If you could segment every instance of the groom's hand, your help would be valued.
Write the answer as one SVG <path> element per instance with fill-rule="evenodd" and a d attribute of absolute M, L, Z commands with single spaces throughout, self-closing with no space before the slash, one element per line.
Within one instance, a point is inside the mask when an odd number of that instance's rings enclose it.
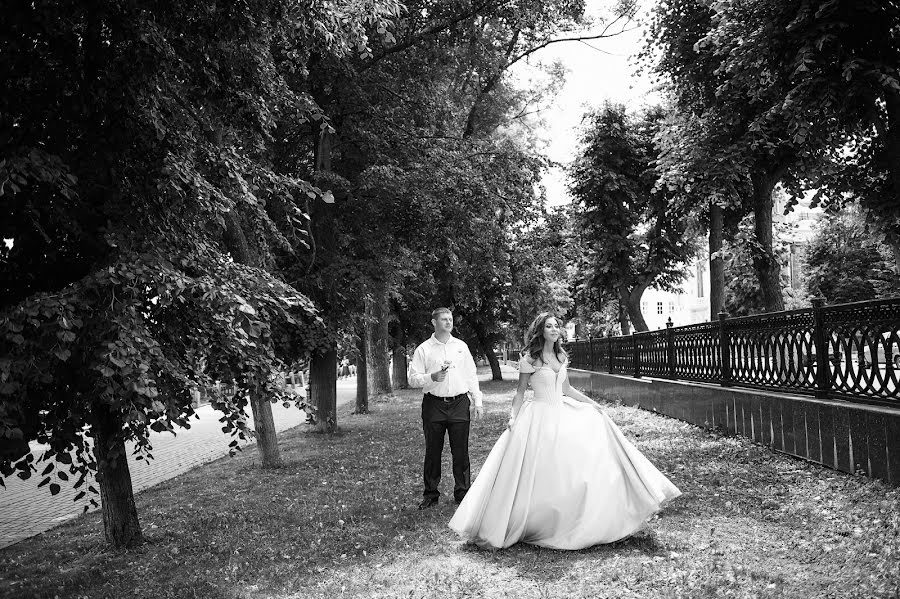
<path fill-rule="evenodd" d="M 436 382 L 444 381 L 447 377 L 447 373 L 446 369 L 442 369 L 442 370 L 435 372 L 431 374 L 431 379 Z"/>
<path fill-rule="evenodd" d="M 483 406 L 473 406 L 473 412 L 474 418 L 475 420 L 479 420 L 483 417 L 484 413 L 484 409 Z"/>

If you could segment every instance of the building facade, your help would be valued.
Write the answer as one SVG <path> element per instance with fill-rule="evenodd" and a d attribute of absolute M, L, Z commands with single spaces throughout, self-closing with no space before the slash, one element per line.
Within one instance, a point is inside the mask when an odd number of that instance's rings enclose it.
<path fill-rule="evenodd" d="M 707 258 L 703 256 L 695 259 L 689 267 L 689 274 L 677 292 L 673 292 L 650 288 L 645 291 L 641 300 L 641 310 L 649 329 L 654 330 L 665 328 L 670 318 L 674 326 L 679 326 L 708 321 L 710 309 L 709 294 L 709 272 Z"/>
<path fill-rule="evenodd" d="M 785 225 L 784 235 L 789 247 L 786 267 L 791 289 L 799 290 L 803 285 L 803 267 L 805 255 L 810 240 L 815 233 L 816 224 L 824 216 L 824 211 L 817 207 L 813 209 L 810 205 L 814 192 L 810 192 L 800 199 L 791 212 L 786 215 L 784 213 L 787 198 L 782 194 L 777 195 L 772 219 L 777 223 Z"/>
<path fill-rule="evenodd" d="M 707 252 L 690 263 L 688 276 L 677 293 L 650 288 L 644 292 L 641 302 L 641 309 L 649 329 L 654 330 L 665 328 L 670 318 L 674 326 L 679 326 L 711 321 L 709 293 L 710 284 Z M 773 221 L 781 225 L 783 240 L 788 243 L 789 251 L 785 265 L 791 288 L 799 290 L 802 286 L 804 256 L 810 240 L 814 234 L 816 224 L 823 214 L 821 208 L 811 208 L 810 201 L 815 192 L 807 193 L 788 215 L 784 214 L 788 196 L 778 191 L 773 212 Z"/>

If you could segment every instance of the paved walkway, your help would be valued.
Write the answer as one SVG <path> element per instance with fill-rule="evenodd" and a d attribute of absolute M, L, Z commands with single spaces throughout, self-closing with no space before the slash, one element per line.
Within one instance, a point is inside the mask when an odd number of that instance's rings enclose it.
<path fill-rule="evenodd" d="M 136 461 L 129 456 L 129 464 L 134 489 L 136 493 L 179 475 L 199 465 L 215 460 L 228 454 L 228 445 L 233 438 L 221 432 L 220 413 L 209 406 L 203 406 L 196 410 L 201 419 L 191 421 L 191 428 L 187 430 L 179 429 L 176 437 L 169 433 L 151 433 L 154 460 L 150 461 Z M 0 549 L 45 531 L 82 513 L 84 507 L 90 504 L 87 496 L 76 502 L 72 501 L 78 491 L 71 488 L 72 482 L 55 481 L 64 487 L 55 497 L 46 488 L 36 489 L 37 480 L 33 477 L 25 482 L 14 476 L 4 480 L 7 489 L 0 488 Z M 280 432 L 305 422 L 305 414 L 295 408 L 284 408 L 279 402 L 272 406 L 276 430 Z M 337 382 L 337 402 L 339 406 L 355 400 L 356 378 L 352 377 Z M 35 449 L 36 458 L 40 456 L 41 450 Z M 83 488 L 94 481 L 88 479 Z M 252 431 L 252 417 L 248 423 Z"/>

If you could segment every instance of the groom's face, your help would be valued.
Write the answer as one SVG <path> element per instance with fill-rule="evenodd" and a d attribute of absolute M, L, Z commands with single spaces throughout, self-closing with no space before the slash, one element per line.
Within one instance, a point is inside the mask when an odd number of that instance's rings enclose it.
<path fill-rule="evenodd" d="M 451 313 L 444 313 L 438 314 L 436 318 L 432 320 L 432 323 L 436 332 L 452 332 L 453 326 L 453 317 Z"/>

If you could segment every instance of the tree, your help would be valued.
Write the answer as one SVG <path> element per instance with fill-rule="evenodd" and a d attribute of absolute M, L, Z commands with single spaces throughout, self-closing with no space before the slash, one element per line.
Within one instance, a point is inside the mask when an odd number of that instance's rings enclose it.
<path fill-rule="evenodd" d="M 802 17 L 824 12 L 811 10 L 806 2 L 781 3 L 767 0 L 710 3 L 684 0 L 662 2 L 657 11 L 653 39 L 664 41 L 662 56 L 656 68 L 673 82 L 678 108 L 686 115 L 682 122 L 693 122 L 687 151 L 674 164 L 687 164 L 690 177 L 707 172 L 711 156 L 729 166 L 724 177 L 718 176 L 715 187 L 726 190 L 738 183 L 739 205 L 751 209 L 754 215 L 753 263 L 767 310 L 783 310 L 784 302 L 780 290 L 779 262 L 773 248 L 772 224 L 773 192 L 779 183 L 797 196 L 809 182 L 821 178 L 826 156 L 837 144 L 839 136 L 832 117 L 809 118 L 813 108 L 796 103 L 795 75 L 806 69 L 804 52 L 798 53 L 798 38 L 793 28 Z M 686 13 L 701 17 L 693 27 L 685 24 Z M 826 38 L 820 38 L 818 44 L 829 45 Z"/>
<path fill-rule="evenodd" d="M 323 195 L 311 182 L 273 169 L 270 150 L 273 126 L 279 112 L 310 116 L 314 108 L 308 97 L 290 93 L 274 56 L 290 47 L 298 69 L 311 51 L 343 53 L 363 42 L 364 17 L 378 23 L 396 7 L 388 3 L 339 9 L 316 7 L 299 8 L 261 1 L 244 3 L 240 11 L 218 3 L 40 4 L 17 3 L 4 13 L 0 70 L 7 74 L 7 91 L 0 100 L 2 237 L 13 240 L 2 256 L 0 319 L 0 473 L 28 478 L 38 470 L 26 444 L 33 439 L 49 445 L 41 478 L 52 494 L 60 491 L 49 475 L 76 476 L 78 488 L 90 471 L 97 471 L 107 541 L 117 548 L 142 542 L 126 458 L 125 441 L 134 441 L 142 457 L 150 457 L 149 432 L 190 426 L 192 390 L 220 381 L 233 391 L 213 397 L 222 414 L 223 430 L 244 438 L 246 398 L 277 398 L 276 374 L 291 360 L 320 346 L 324 334 L 311 302 L 284 281 L 274 264 L 275 254 L 297 252 L 309 204 Z"/>
<path fill-rule="evenodd" d="M 776 126 L 789 138 L 804 165 L 796 175 L 791 190 L 798 196 L 801 184 L 819 190 L 820 198 L 837 209 L 848 200 L 860 203 L 875 232 L 880 233 L 893 250 L 896 264 L 900 270 L 900 43 L 895 32 L 900 25 L 900 5 L 895 1 L 873 0 L 838 0 L 817 5 L 802 1 L 757 0 L 740 9 L 732 3 L 720 4 L 720 23 L 731 22 L 739 26 L 739 30 L 728 29 L 727 35 L 740 35 L 745 31 L 761 33 L 722 45 L 721 52 L 736 53 L 740 58 L 728 66 L 739 71 L 749 89 L 768 88 L 775 72 L 783 79 L 776 94 L 753 94 L 759 103 L 750 129 L 767 131 Z M 775 44 L 770 32 L 777 32 Z"/>
<path fill-rule="evenodd" d="M 661 78 L 661 83 L 670 94 L 672 107 L 663 125 L 658 129 L 656 142 L 660 149 L 656 167 L 659 177 L 658 185 L 665 187 L 676 201 L 695 216 L 698 224 L 707 228 L 709 243 L 710 293 L 711 320 L 723 309 L 725 301 L 725 266 L 722 253 L 727 233 L 748 210 L 743 201 L 749 194 L 740 166 L 722 158 L 729 139 L 709 111 L 717 103 L 716 88 L 724 77 L 719 70 L 722 61 L 707 48 L 697 44 L 710 30 L 714 12 L 707 2 L 695 0 L 666 0 L 656 4 L 653 10 L 645 48 L 641 55 L 644 66 Z"/>
<path fill-rule="evenodd" d="M 695 251 L 693 243 L 685 234 L 688 221 L 677 205 L 669 203 L 665 190 L 656 186 L 657 178 L 653 165 L 658 151 L 652 140 L 663 114 L 658 110 L 651 111 L 638 118 L 627 116 L 624 106 L 608 104 L 589 117 L 589 124 L 583 135 L 580 155 L 573 163 L 570 174 L 574 216 L 585 253 L 581 266 L 586 287 L 597 291 L 600 298 L 617 298 L 628 318 L 638 331 L 647 331 L 647 326 L 640 311 L 640 299 L 645 289 L 651 286 L 667 289 L 677 285 L 685 275 L 685 264 Z M 623 318 L 622 328 L 624 334 L 629 328 Z"/>
<path fill-rule="evenodd" d="M 510 271 L 511 283 L 508 301 L 510 313 L 509 331 L 504 337 L 516 347 L 520 347 L 523 341 L 522 335 L 537 314 L 549 310 L 564 319 L 574 307 L 574 299 L 571 290 L 571 266 L 578 257 L 571 217 L 564 208 L 557 208 L 540 214 L 536 218 L 525 222 L 521 230 L 515 233 L 510 259 Z"/>
<path fill-rule="evenodd" d="M 406 339 L 418 340 L 430 335 L 430 309 L 436 306 L 451 307 L 456 315 L 457 334 L 468 342 L 476 355 L 481 354 L 491 363 L 493 376 L 499 379 L 501 375 L 493 347 L 502 337 L 503 326 L 507 319 L 507 301 L 509 289 L 510 249 L 513 230 L 534 211 L 536 200 L 534 189 L 540 175 L 542 161 L 521 147 L 517 141 L 498 137 L 443 140 L 441 151 L 428 160 L 413 176 L 425 215 L 424 235 L 416 242 L 421 249 L 413 253 L 421 262 L 416 268 L 416 274 L 398 297 L 397 310 L 406 313 L 398 317 L 398 323 L 404 327 Z"/>
<path fill-rule="evenodd" d="M 726 141 L 712 132 L 717 126 L 685 112 L 685 108 L 676 103 L 676 107 L 666 118 L 656 134 L 656 142 L 660 149 L 656 167 L 659 178 L 656 186 L 666 189 L 675 204 L 692 216 L 692 235 L 707 234 L 710 275 L 710 320 L 715 319 L 724 308 L 726 300 L 726 273 L 730 275 L 723 256 L 728 241 L 734 239 L 739 221 L 751 209 L 741 201 L 750 194 L 749 183 L 738 168 L 717 152 Z M 696 146 L 698 138 L 704 140 L 704 146 Z"/>
<path fill-rule="evenodd" d="M 776 178 L 795 196 L 812 187 L 837 206 L 850 197 L 860 199 L 872 221 L 891 246 L 900 248 L 900 207 L 900 128 L 896 127 L 900 117 L 900 47 L 895 34 L 900 21 L 900 6 L 895 2 L 864 2 L 836 1 L 814 6 L 802 1 L 758 0 L 744 3 L 716 3 L 711 31 L 701 42 L 722 59 L 723 83 L 717 87 L 718 107 L 734 115 L 731 128 L 737 135 L 739 155 L 753 159 L 748 164 L 756 193 Z M 757 208 L 757 228 L 761 214 Z"/>
<path fill-rule="evenodd" d="M 869 232 L 859 211 L 851 211 L 846 213 L 828 214 L 817 226 L 815 236 L 811 239 L 804 258 L 805 268 L 805 284 L 811 295 L 824 297 L 828 303 L 842 303 L 875 299 L 895 294 L 898 286 L 898 277 L 893 273 L 888 258 L 890 251 L 886 245 L 878 243 Z"/>
<path fill-rule="evenodd" d="M 734 235 L 723 243 L 722 256 L 728 276 L 725 288 L 723 310 L 732 316 L 742 316 L 766 312 L 766 303 L 754 272 L 752 247 L 755 242 L 754 214 L 747 216 L 740 222 Z M 790 246 L 785 225 L 779 224 L 773 228 L 773 251 L 781 266 L 785 266 L 790 256 Z M 782 275 L 780 283 L 782 295 L 787 297 L 790 284 L 785 270 L 781 269 Z"/>
<path fill-rule="evenodd" d="M 444 299 L 463 298 L 456 306 L 462 331 L 493 361 L 492 346 L 503 318 L 504 290 L 497 284 L 506 277 L 505 250 L 475 243 L 458 251 L 445 247 L 441 234 L 465 233 L 479 239 L 506 239 L 506 233 L 490 223 L 511 204 L 505 198 L 533 200 L 534 193 L 513 189 L 494 172 L 512 173 L 520 187 L 527 178 L 499 163 L 524 157 L 528 166 L 534 163 L 524 144 L 511 142 L 507 125 L 531 96 L 513 88 L 506 74 L 510 66 L 581 27 L 581 2 L 530 2 L 512 7 L 501 1 L 458 3 L 423 1 L 407 5 L 409 10 L 393 24 L 371 57 L 318 60 L 303 83 L 329 118 L 334 134 L 329 150 L 333 156 L 332 174 L 341 181 L 335 197 L 342 217 L 330 221 L 322 230 L 352 240 L 351 254 L 358 268 L 365 271 L 366 284 L 348 285 L 368 297 L 366 305 L 372 392 L 388 392 L 387 360 L 390 337 L 384 324 L 405 280 L 429 276 L 420 270 L 443 264 L 454 265 L 434 287 L 447 290 L 463 279 L 472 284 L 471 301 L 461 295 L 444 294 Z M 304 144 L 291 143 L 286 153 L 318 144 L 318 130 L 304 129 Z M 432 223 L 444 223 L 451 213 L 462 224 L 454 231 L 429 228 Z M 324 252 L 317 251 L 315 271 L 329 262 Z M 489 274 L 476 270 L 487 258 L 493 263 Z M 437 173 L 458 185 L 433 184 Z M 337 328 L 345 325 L 329 319 L 330 309 L 324 319 Z M 319 297 L 310 286 L 302 287 L 313 298 Z M 454 209 L 457 202 L 468 207 L 467 212 Z M 394 345 L 399 358 L 403 341 Z M 414 322 L 398 315 L 397 322 Z M 284 162 L 298 164 L 292 157 Z"/>

